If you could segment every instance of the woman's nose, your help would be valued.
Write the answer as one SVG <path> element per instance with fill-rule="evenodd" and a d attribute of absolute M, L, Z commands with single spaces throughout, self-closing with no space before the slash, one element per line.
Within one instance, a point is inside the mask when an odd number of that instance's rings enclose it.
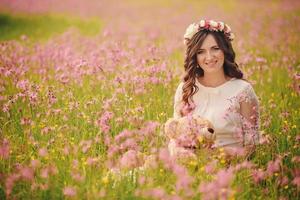
<path fill-rule="evenodd" d="M 212 59 L 213 57 L 213 56 L 212 52 L 208 51 L 207 52 L 205 55 L 205 59 L 208 60 Z"/>

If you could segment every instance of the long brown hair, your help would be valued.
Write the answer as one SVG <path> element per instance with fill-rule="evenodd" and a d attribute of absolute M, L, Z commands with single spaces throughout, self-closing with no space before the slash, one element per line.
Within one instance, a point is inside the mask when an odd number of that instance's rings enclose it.
<path fill-rule="evenodd" d="M 194 35 L 187 43 L 186 54 L 184 64 L 185 73 L 184 77 L 183 92 L 182 99 L 185 109 L 188 108 L 188 112 L 192 111 L 195 108 L 191 105 L 194 104 L 192 97 L 199 89 L 195 84 L 196 78 L 204 75 L 204 70 L 198 67 L 197 58 L 197 53 L 206 37 L 210 34 L 214 37 L 219 47 L 224 53 L 224 62 L 223 66 L 225 75 L 232 78 L 243 79 L 243 74 L 235 61 L 235 53 L 233 49 L 230 41 L 225 36 L 222 32 L 218 32 L 206 30 L 201 30 Z M 183 117 L 186 112 L 182 107 L 180 112 Z"/>

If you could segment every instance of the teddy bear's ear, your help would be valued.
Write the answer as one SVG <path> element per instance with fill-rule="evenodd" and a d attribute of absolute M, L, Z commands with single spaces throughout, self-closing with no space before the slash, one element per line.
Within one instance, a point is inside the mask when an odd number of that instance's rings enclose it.
<path fill-rule="evenodd" d="M 176 131 L 178 123 L 179 123 L 177 119 L 172 118 L 170 119 L 165 123 L 164 127 L 165 133 L 168 137 L 172 138 L 176 135 Z"/>
<path fill-rule="evenodd" d="M 202 125 L 205 126 L 210 126 L 210 121 L 206 119 L 202 118 L 199 116 L 195 116 L 194 118 L 197 122 L 197 123 Z"/>
<path fill-rule="evenodd" d="M 215 138 L 214 130 L 211 128 L 203 127 L 205 128 L 200 129 L 200 135 L 204 136 L 205 138 L 210 140 L 214 140 Z"/>

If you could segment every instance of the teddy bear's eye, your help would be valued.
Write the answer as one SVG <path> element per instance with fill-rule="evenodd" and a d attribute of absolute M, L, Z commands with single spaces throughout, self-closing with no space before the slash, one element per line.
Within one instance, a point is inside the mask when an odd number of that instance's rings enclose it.
<path fill-rule="evenodd" d="M 208 128 L 208 131 L 213 134 L 214 132 L 215 131 L 211 128 Z"/>

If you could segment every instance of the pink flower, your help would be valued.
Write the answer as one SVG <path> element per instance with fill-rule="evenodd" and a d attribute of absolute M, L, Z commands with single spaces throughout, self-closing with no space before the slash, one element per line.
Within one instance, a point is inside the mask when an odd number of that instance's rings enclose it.
<path fill-rule="evenodd" d="M 255 166 L 254 165 L 254 164 L 249 161 L 243 161 L 243 162 L 236 165 L 234 169 L 236 171 L 243 169 L 250 169 Z"/>
<path fill-rule="evenodd" d="M 34 172 L 32 168 L 25 166 L 26 167 L 21 167 L 20 172 L 21 177 L 26 180 L 31 181 L 33 181 L 34 177 Z"/>
<path fill-rule="evenodd" d="M 41 135 L 42 133 L 44 135 L 49 133 L 52 129 L 51 127 L 46 127 L 48 126 L 44 127 L 41 131 Z"/>
<path fill-rule="evenodd" d="M 2 142 L 2 143 L 0 147 L 0 158 L 7 159 L 9 156 L 10 147 L 9 146 L 9 141 L 6 139 L 5 138 Z"/>
<path fill-rule="evenodd" d="M 227 199 L 231 191 L 230 186 L 231 181 L 233 178 L 233 168 L 228 168 L 230 169 L 221 169 L 216 175 L 216 176 L 215 180 L 209 183 L 201 183 L 199 187 L 199 190 L 202 194 L 202 198 L 206 200 L 211 199 L 216 199 L 220 198 L 223 199 Z"/>
<path fill-rule="evenodd" d="M 82 147 L 82 152 L 85 153 L 88 151 L 88 148 L 89 150 L 92 144 L 92 140 L 84 140 L 80 142 L 79 145 L 80 146 Z"/>
<path fill-rule="evenodd" d="M 8 113 L 10 109 L 9 108 L 9 103 L 7 103 L 3 105 L 2 110 L 3 112 Z"/>
<path fill-rule="evenodd" d="M 40 184 L 40 189 L 45 191 L 46 190 L 50 189 L 49 188 L 49 186 L 46 182 L 45 184 Z"/>
<path fill-rule="evenodd" d="M 149 189 L 149 190 L 144 192 L 144 195 L 150 197 L 158 199 L 165 199 L 166 195 L 166 191 L 165 193 L 164 189 L 160 188 L 151 188 L 153 189 Z"/>
<path fill-rule="evenodd" d="M 58 170 L 56 166 L 57 165 L 51 164 L 48 166 L 50 174 L 52 175 L 56 175 L 58 172 Z"/>
<path fill-rule="evenodd" d="M 95 157 L 94 158 L 88 157 L 86 163 L 88 164 L 86 165 L 92 166 L 90 165 L 94 165 L 98 162 L 99 158 Z"/>
<path fill-rule="evenodd" d="M 21 123 L 20 121 L 21 125 L 31 125 L 32 123 L 31 119 L 30 118 L 26 118 L 24 117 L 22 118 L 21 119 Z"/>
<path fill-rule="evenodd" d="M 38 96 L 37 92 L 31 91 L 29 92 L 28 92 L 30 104 L 35 105 L 36 105 L 38 100 Z"/>
<path fill-rule="evenodd" d="M 134 150 L 138 150 L 138 145 L 136 141 L 134 140 L 136 139 L 130 138 L 126 140 L 120 145 L 120 149 L 123 150 L 130 149 Z"/>
<path fill-rule="evenodd" d="M 269 176 L 270 176 L 274 173 L 279 171 L 280 170 L 280 166 L 281 160 L 282 159 L 278 158 L 274 161 L 269 161 L 268 163 L 267 170 L 266 170 Z"/>
<path fill-rule="evenodd" d="M 287 176 L 282 176 L 284 177 L 279 178 L 277 182 L 277 184 L 283 187 L 287 185 L 288 185 L 289 180 Z"/>
<path fill-rule="evenodd" d="M 164 148 L 163 148 L 159 150 L 159 160 L 160 158 L 161 162 L 162 160 L 166 168 L 171 169 L 174 163 L 174 162 L 170 154 L 168 149 Z"/>
<path fill-rule="evenodd" d="M 134 150 L 130 150 L 123 154 L 123 155 L 120 160 L 120 164 L 122 168 L 130 168 L 128 169 L 134 168 L 139 166 L 142 162 L 141 158 L 139 157 L 137 152 Z"/>
<path fill-rule="evenodd" d="M 18 81 L 16 85 L 17 87 L 18 88 L 22 90 L 23 91 L 28 90 L 28 89 L 30 85 L 29 81 L 27 80 L 22 80 Z"/>
<path fill-rule="evenodd" d="M 16 181 L 20 178 L 20 174 L 11 174 L 6 178 L 5 182 L 6 194 L 8 197 L 11 193 L 14 186 L 15 181 Z"/>
<path fill-rule="evenodd" d="M 43 178 L 48 178 L 49 174 L 49 170 L 47 166 L 45 169 L 44 167 L 41 171 L 40 177 L 41 176 Z"/>
<path fill-rule="evenodd" d="M 50 105 L 51 105 L 57 102 L 57 99 L 53 92 L 54 91 L 49 90 L 48 93 L 48 101 Z"/>
<path fill-rule="evenodd" d="M 139 131 L 139 133 L 140 133 L 146 136 L 150 136 L 156 133 L 155 132 L 155 131 L 160 124 L 159 122 L 153 121 L 147 121 L 144 125 Z"/>
<path fill-rule="evenodd" d="M 33 169 L 35 169 L 39 167 L 41 163 L 40 162 L 39 160 L 31 160 L 31 164 L 30 164 Z"/>
<path fill-rule="evenodd" d="M 292 170 L 292 174 L 294 178 L 292 182 L 291 181 L 292 184 L 297 186 L 297 188 L 300 188 L 300 169 L 297 168 Z"/>
<path fill-rule="evenodd" d="M 115 136 L 114 140 L 117 142 L 122 142 L 120 141 L 129 137 L 133 136 L 133 132 L 128 130 L 123 130 L 123 131 L 119 133 L 119 134 Z"/>
<path fill-rule="evenodd" d="M 38 154 L 42 157 L 44 157 L 48 155 L 48 152 L 46 148 L 40 148 L 38 153 L 40 153 Z"/>
<path fill-rule="evenodd" d="M 228 170 L 223 169 L 218 172 L 216 176 L 216 180 L 218 181 L 218 186 L 222 188 L 228 187 L 233 177 L 233 171 L 230 167 Z"/>
<path fill-rule="evenodd" d="M 112 119 L 113 115 L 113 113 L 111 112 L 105 111 L 102 115 L 97 121 L 98 122 L 96 122 L 99 127 L 104 133 L 108 133 L 110 129 L 109 120 Z"/>
<path fill-rule="evenodd" d="M 213 199 L 217 199 L 218 195 L 218 186 L 214 183 L 216 182 L 212 182 L 208 183 L 204 183 L 200 184 L 199 189 L 199 190 L 202 194 L 202 199 L 207 200 Z"/>
<path fill-rule="evenodd" d="M 104 188 L 102 188 L 99 192 L 97 196 L 100 198 L 103 198 L 106 194 L 106 192 Z"/>
<path fill-rule="evenodd" d="M 73 168 L 74 167 L 78 167 L 79 165 L 79 161 L 75 159 L 72 161 Z"/>
<path fill-rule="evenodd" d="M 299 163 L 300 161 L 300 156 L 295 156 L 292 158 L 292 162 L 297 163 Z"/>
<path fill-rule="evenodd" d="M 209 174 L 213 173 L 216 169 L 217 165 L 217 160 L 213 160 L 213 161 L 205 166 L 205 172 Z"/>
<path fill-rule="evenodd" d="M 177 174 L 176 189 L 179 193 L 180 190 L 184 190 L 186 194 L 187 191 L 189 191 L 189 188 L 193 180 L 193 178 L 187 174 L 187 172 L 182 173 L 184 174 Z"/>
<path fill-rule="evenodd" d="M 65 155 L 69 155 L 69 147 L 65 146 L 63 149 L 63 154 Z"/>
<path fill-rule="evenodd" d="M 58 170 L 56 166 L 54 165 L 50 165 L 42 169 L 41 170 L 41 174 L 40 174 L 42 178 L 48 178 L 50 174 L 51 175 L 54 175 L 58 173 Z"/>
<path fill-rule="evenodd" d="M 295 177 L 291 183 L 297 186 L 298 190 L 300 187 L 300 176 L 296 176 L 298 177 Z"/>
<path fill-rule="evenodd" d="M 71 174 L 72 177 L 75 181 L 82 182 L 84 181 L 85 177 L 80 174 L 81 173 L 76 173 L 72 171 Z"/>
<path fill-rule="evenodd" d="M 171 197 L 170 195 L 168 199 L 171 200 L 183 200 L 183 198 L 177 195 L 171 195 Z"/>
<path fill-rule="evenodd" d="M 140 185 L 144 185 L 144 184 L 146 181 L 146 177 L 144 176 L 139 176 L 138 181 L 138 182 Z"/>
<path fill-rule="evenodd" d="M 68 186 L 63 189 L 63 194 L 66 196 L 72 197 L 76 195 L 77 193 L 75 188 L 70 186 Z"/>
<path fill-rule="evenodd" d="M 255 183 L 259 183 L 261 181 L 265 179 L 265 173 L 261 170 L 253 170 L 252 173 L 252 177 Z"/>

